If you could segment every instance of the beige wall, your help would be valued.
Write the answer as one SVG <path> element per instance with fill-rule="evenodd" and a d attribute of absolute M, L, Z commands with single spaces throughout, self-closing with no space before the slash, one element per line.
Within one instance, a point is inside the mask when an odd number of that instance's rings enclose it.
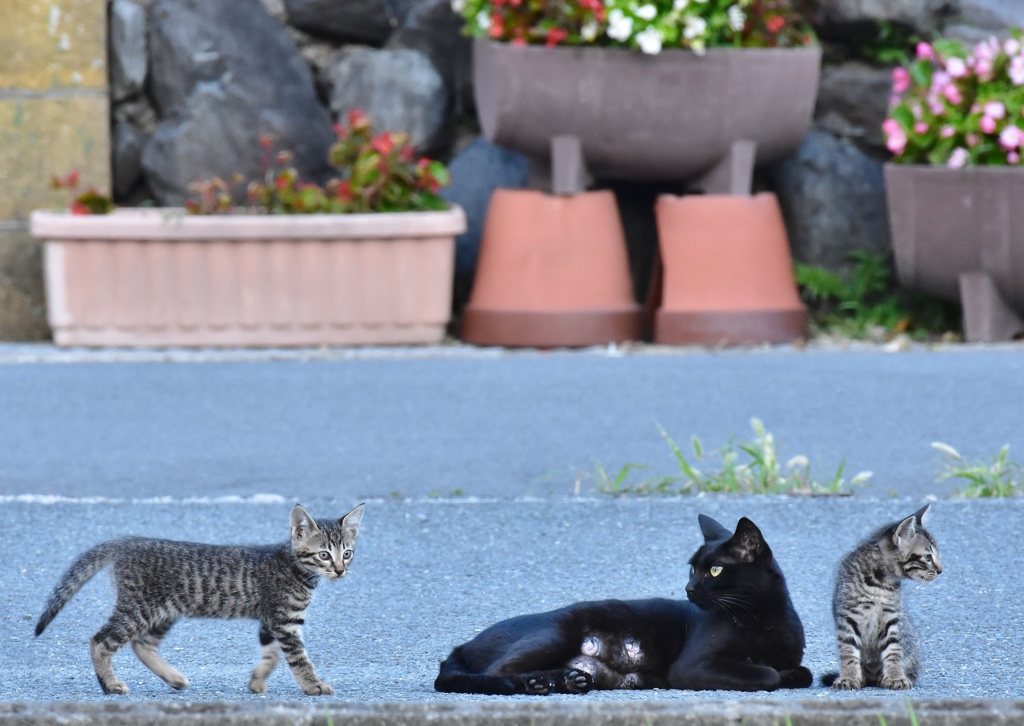
<path fill-rule="evenodd" d="M 106 35 L 106 0 L 0 0 L 0 133 L 0 339 L 25 340 L 49 337 L 44 315 L 40 247 L 26 232 L 27 218 L 33 208 L 66 206 L 68 194 L 49 189 L 49 178 L 78 169 L 84 186 L 93 186 L 108 194 L 111 182 Z"/>

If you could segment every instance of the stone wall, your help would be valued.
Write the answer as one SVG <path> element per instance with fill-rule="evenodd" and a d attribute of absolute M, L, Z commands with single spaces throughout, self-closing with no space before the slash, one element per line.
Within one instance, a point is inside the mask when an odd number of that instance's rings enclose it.
<path fill-rule="evenodd" d="M 42 258 L 40 246 L 27 234 L 27 217 L 33 208 L 66 205 L 66 195 L 49 189 L 49 179 L 77 168 L 84 183 L 107 193 L 110 187 L 109 107 L 106 54 L 107 44 L 105 0 L 53 0 L 33 2 L 22 0 L 0 0 L 0 132 L 0 339 L 32 340 L 48 338 L 42 290 Z"/>

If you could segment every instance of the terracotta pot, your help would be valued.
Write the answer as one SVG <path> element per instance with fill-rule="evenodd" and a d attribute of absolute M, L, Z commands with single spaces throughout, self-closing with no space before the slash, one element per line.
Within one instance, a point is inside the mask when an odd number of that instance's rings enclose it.
<path fill-rule="evenodd" d="M 462 317 L 462 339 L 476 344 L 541 347 L 594 345 L 635 339 L 639 336 L 640 309 L 634 300 L 624 235 L 613 193 L 606 191 L 592 192 L 571 196 L 555 196 L 528 190 L 497 190 L 493 195 L 486 220 L 472 295 Z"/>
<path fill-rule="evenodd" d="M 57 345 L 112 346 L 275 346 L 428 343 L 441 341 L 450 315 L 455 235 L 465 230 L 465 215 L 456 206 L 448 211 L 349 215 L 252 215 L 190 216 L 179 210 L 123 210 L 105 216 L 73 216 L 63 213 L 34 211 L 31 222 L 32 235 L 45 240 L 45 270 L 48 317 Z"/>
<path fill-rule="evenodd" d="M 786 231 L 776 195 L 764 193 L 752 197 L 732 196 L 660 196 L 655 206 L 663 273 L 661 306 L 655 320 L 655 342 L 675 344 L 742 344 L 790 342 L 806 335 L 807 314 L 797 292 Z"/>
<path fill-rule="evenodd" d="M 821 48 L 779 49 L 709 49 L 703 57 L 682 49 L 666 49 L 654 56 L 620 48 L 519 46 L 478 39 L 474 47 L 474 90 L 482 130 L 491 141 L 541 161 L 548 160 L 551 139 L 570 134 L 580 139 L 587 166 L 596 177 L 641 180 L 681 180 L 698 176 L 717 164 L 729 151 L 733 142 L 742 139 L 756 143 L 758 164 L 771 163 L 795 153 L 809 128 L 816 99 L 821 57 Z"/>

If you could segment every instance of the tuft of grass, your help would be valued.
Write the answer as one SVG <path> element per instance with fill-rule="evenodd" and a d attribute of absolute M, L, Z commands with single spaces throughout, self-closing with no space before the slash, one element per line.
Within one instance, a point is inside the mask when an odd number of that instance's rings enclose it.
<path fill-rule="evenodd" d="M 736 442 L 731 439 L 720 449 L 707 451 L 698 437 L 691 437 L 692 454 L 686 453 L 659 423 L 658 429 L 673 455 L 678 473 L 634 481 L 630 477 L 633 472 L 649 468 L 649 464 L 627 463 L 613 474 L 598 463 L 592 476 L 598 492 L 615 495 L 627 494 L 642 495 L 652 494 L 677 495 L 708 493 L 785 494 L 846 496 L 852 493 L 853 488 L 867 484 L 872 476 L 870 472 L 860 472 L 848 482 L 843 478 L 845 463 L 841 463 L 832 477 L 822 483 L 812 476 L 810 463 L 806 456 L 794 456 L 784 463 L 774 437 L 759 419 L 753 418 L 750 423 L 753 431 L 752 440 Z"/>
<path fill-rule="evenodd" d="M 1004 445 L 989 463 L 982 460 L 968 460 L 950 445 L 940 442 L 934 442 L 930 445 L 944 455 L 942 462 L 944 467 L 937 478 L 937 482 L 949 479 L 962 479 L 968 483 L 963 490 L 957 488 L 953 496 L 965 498 L 1004 498 L 1016 496 L 1024 491 L 1021 466 L 1016 462 L 1008 460 L 1009 445 Z"/>

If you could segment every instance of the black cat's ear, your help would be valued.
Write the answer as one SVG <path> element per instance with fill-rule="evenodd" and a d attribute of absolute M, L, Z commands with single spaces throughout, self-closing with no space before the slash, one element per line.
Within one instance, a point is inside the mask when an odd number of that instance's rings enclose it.
<path fill-rule="evenodd" d="M 731 551 L 743 562 L 752 562 L 760 557 L 769 550 L 760 529 L 750 520 L 743 516 L 738 522 L 735 533 L 729 543 Z"/>
<path fill-rule="evenodd" d="M 897 527 L 893 536 L 893 543 L 896 547 L 900 547 L 905 541 L 916 533 L 917 529 L 917 512 L 902 521 Z"/>
<path fill-rule="evenodd" d="M 925 518 L 929 515 L 930 511 L 930 504 L 927 504 L 919 510 L 913 515 L 916 520 L 917 524 L 923 527 L 925 523 Z"/>
<path fill-rule="evenodd" d="M 713 518 L 703 514 L 699 514 L 698 519 L 699 525 L 706 542 L 711 542 L 726 539 L 732 536 L 732 532 L 727 529 Z"/>
<path fill-rule="evenodd" d="M 319 528 L 304 508 L 300 505 L 296 504 L 291 513 L 291 534 L 293 539 L 298 540 L 305 539 L 315 532 L 319 531 Z"/>
<path fill-rule="evenodd" d="M 365 505 L 361 503 L 345 516 L 338 520 L 341 528 L 349 532 L 353 538 L 358 534 L 360 524 L 363 514 Z"/>

